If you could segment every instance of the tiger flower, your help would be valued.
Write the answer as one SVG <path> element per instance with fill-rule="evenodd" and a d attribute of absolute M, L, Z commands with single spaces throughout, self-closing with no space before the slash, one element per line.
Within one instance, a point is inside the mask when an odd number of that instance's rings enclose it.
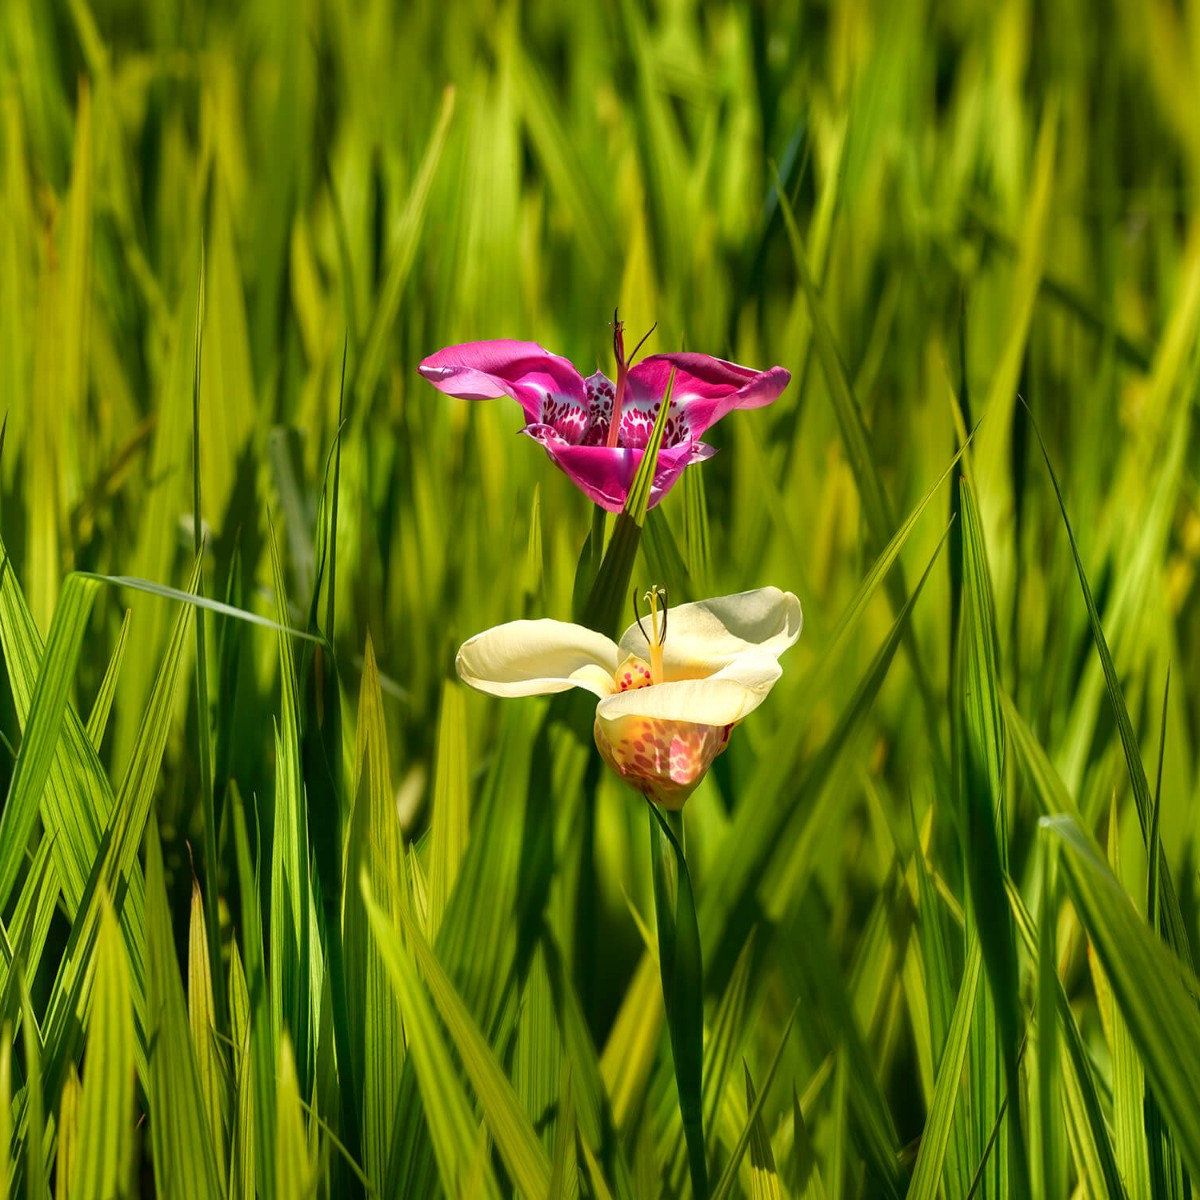
<path fill-rule="evenodd" d="M 532 342 L 508 340 L 478 341 L 447 347 L 424 359 L 417 370 L 441 392 L 463 399 L 481 400 L 508 396 L 520 405 L 525 415 L 524 433 L 542 446 L 552 460 L 592 501 L 611 512 L 621 512 L 673 371 L 670 404 L 648 504 L 653 508 L 679 479 L 686 467 L 711 457 L 716 449 L 700 440 L 705 431 L 734 409 L 763 407 L 775 401 L 791 379 L 788 371 L 778 365 L 763 372 L 699 353 L 656 354 L 630 365 L 642 343 L 626 359 L 622 323 L 614 317 L 613 349 L 617 377 L 615 382 L 599 371 L 586 378 L 567 360 Z"/>
<path fill-rule="evenodd" d="M 728 743 L 732 729 L 761 704 L 781 674 L 778 658 L 799 638 L 803 621 L 798 597 L 771 586 L 667 609 L 665 592 L 656 587 L 645 593 L 650 612 L 627 629 L 618 643 L 581 625 L 548 619 L 512 621 L 479 634 L 462 644 L 455 663 L 461 680 L 480 691 L 504 697 L 552 694 L 579 686 L 598 697 L 593 736 L 603 759 L 625 782 L 665 809 L 679 810 Z"/>

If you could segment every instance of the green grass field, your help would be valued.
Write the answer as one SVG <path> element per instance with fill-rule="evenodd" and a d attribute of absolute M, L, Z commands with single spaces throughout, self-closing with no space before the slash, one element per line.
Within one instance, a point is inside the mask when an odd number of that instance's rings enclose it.
<path fill-rule="evenodd" d="M 0 415 L 0 1197 L 661 1197 L 1186 1198 L 1200 1173 L 1200 894 L 1196 809 L 1200 793 L 1200 475 L 1195 421 L 1200 350 L 1200 5 L 1190 0 L 834 0 L 796 5 L 753 0 L 452 0 L 4 0 L 0 5 Z M 768 700 L 746 720 L 672 826 L 604 766 L 592 742 L 592 698 L 492 700 L 457 681 L 454 652 L 467 637 L 512 618 L 586 616 L 607 634 L 633 620 L 629 591 L 658 583 L 676 603 L 773 584 L 800 597 L 806 626 Z M 774 406 L 732 414 L 706 437 L 719 450 L 652 510 L 605 519 L 521 430 L 516 404 L 449 399 L 416 374 L 422 358 L 455 341 L 525 338 L 609 374 L 615 306 L 649 353 L 689 349 L 793 375 Z M 690 889 L 664 834 L 685 828 Z"/>

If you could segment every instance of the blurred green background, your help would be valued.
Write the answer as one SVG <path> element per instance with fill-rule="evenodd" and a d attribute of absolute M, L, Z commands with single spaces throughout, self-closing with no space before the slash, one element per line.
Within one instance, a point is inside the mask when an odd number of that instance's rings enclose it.
<path fill-rule="evenodd" d="M 585 728 L 536 700 L 497 704 L 453 681 L 453 651 L 471 633 L 522 615 L 570 618 L 591 507 L 519 431 L 516 405 L 451 401 L 415 374 L 420 358 L 453 341 L 519 337 L 608 371 L 613 307 L 651 352 L 687 348 L 793 373 L 781 400 L 711 431 L 718 452 L 650 515 L 633 578 L 687 600 L 771 583 L 800 595 L 807 625 L 778 685 L 686 807 L 706 969 L 706 1130 L 712 1178 L 752 1196 L 1182 1195 L 1200 1161 L 1197 879 L 1197 330 L 1200 319 L 1200 6 L 1184 0 L 890 2 L 355 0 L 6 0 L 0 10 L 0 529 L 1 733 L 0 918 L 3 928 L 0 1138 L 12 1136 L 12 1187 L 75 1194 L 679 1195 L 689 1190 L 656 965 L 643 801 L 601 772 Z M 264 625 L 72 572 L 131 577 L 259 614 Z M 1079 571 L 1037 433 L 1043 436 L 1079 549 Z"/>

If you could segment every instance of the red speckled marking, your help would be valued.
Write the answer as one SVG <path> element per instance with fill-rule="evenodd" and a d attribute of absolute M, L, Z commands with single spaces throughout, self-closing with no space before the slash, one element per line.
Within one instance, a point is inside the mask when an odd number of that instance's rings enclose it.
<path fill-rule="evenodd" d="M 650 668 L 644 660 L 636 656 L 631 655 L 620 665 L 614 675 L 614 679 L 618 691 L 622 692 L 633 689 L 649 686 L 652 681 Z"/>
<path fill-rule="evenodd" d="M 598 720 L 593 731 L 597 746 L 608 765 L 630 785 L 664 807 L 678 809 L 699 783 L 715 758 L 728 744 L 731 726 L 715 726 L 650 718 L 630 717 L 617 722 L 606 733 Z"/>
<path fill-rule="evenodd" d="M 600 446 L 606 443 L 610 425 L 615 392 L 614 386 L 607 378 L 593 376 L 586 381 L 588 408 L 585 427 L 580 437 L 570 439 L 583 445 Z M 647 444 L 659 407 L 659 401 L 651 405 L 626 399 L 622 406 L 618 444 L 622 448 L 641 449 Z M 672 403 L 664 431 L 663 446 L 670 447 L 691 440 L 691 432 L 684 412 Z"/>
<path fill-rule="evenodd" d="M 541 422 L 552 427 L 559 435 L 569 442 L 577 444 L 585 432 L 588 424 L 588 416 L 583 407 L 565 397 L 547 394 L 542 401 Z"/>

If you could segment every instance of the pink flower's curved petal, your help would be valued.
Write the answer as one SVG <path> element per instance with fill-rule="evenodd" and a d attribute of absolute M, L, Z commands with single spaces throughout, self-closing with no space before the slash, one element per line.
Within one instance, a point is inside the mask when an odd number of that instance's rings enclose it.
<path fill-rule="evenodd" d="M 544 425 L 528 425 L 523 432 L 543 445 L 551 459 L 592 501 L 611 512 L 621 512 L 644 453 L 642 449 L 571 444 L 559 436 L 551 427 Z M 660 449 L 649 502 L 651 508 L 658 504 L 671 488 L 688 465 L 710 458 L 716 449 L 704 443 L 693 441 Z"/>
<path fill-rule="evenodd" d="M 630 437 L 637 437 L 634 426 L 650 421 L 665 392 L 672 368 L 675 372 L 671 408 L 682 415 L 687 437 L 696 438 L 733 409 L 763 407 L 775 401 L 790 381 L 790 373 L 779 365 L 762 372 L 697 352 L 651 355 L 630 369 L 622 415 L 622 443 L 625 439 L 626 420 L 630 422 Z"/>
<path fill-rule="evenodd" d="M 587 427 L 588 402 L 584 380 L 570 361 L 549 352 L 536 343 L 510 340 L 469 342 L 447 347 L 424 359 L 418 368 L 420 374 L 442 392 L 463 399 L 490 399 L 506 395 L 520 403 L 528 421 L 551 423 L 565 437 L 577 441 Z"/>

